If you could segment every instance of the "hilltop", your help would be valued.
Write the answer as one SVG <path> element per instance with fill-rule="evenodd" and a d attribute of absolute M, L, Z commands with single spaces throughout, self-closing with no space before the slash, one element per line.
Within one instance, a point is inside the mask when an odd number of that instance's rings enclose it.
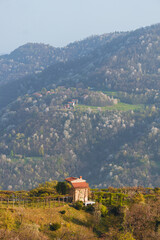
<path fill-rule="evenodd" d="M 27 76 L 23 79 L 15 80 L 1 87 L 0 92 L 1 107 L 15 99 L 19 96 L 27 93 L 41 90 L 43 87 L 48 88 L 52 88 L 52 85 L 63 85 L 69 87 L 73 86 L 76 87 L 93 87 L 96 89 L 101 89 L 131 92 L 143 92 L 147 89 L 159 89 L 159 76 L 160 72 L 159 65 L 160 52 L 159 45 L 160 24 L 159 24 L 125 33 L 117 34 L 116 37 L 110 37 L 107 42 L 108 36 L 101 39 L 101 37 L 98 38 L 97 44 L 94 44 L 94 38 L 90 38 L 83 41 L 70 45 L 63 51 L 68 53 L 64 54 L 64 58 L 60 57 L 61 61 L 57 61 L 41 73 L 31 76 Z M 69 59 L 68 55 L 71 56 Z"/>
<path fill-rule="evenodd" d="M 62 48 L 56 48 L 46 44 L 39 43 L 28 43 L 16 49 L 9 54 L 4 55 L 0 56 L 0 85 L 5 84 L 24 77 L 28 75 L 41 73 L 45 69 L 50 66 L 56 63 L 69 61 L 81 58 L 87 56 L 90 52 L 117 37 L 123 33 L 109 33 L 111 34 L 106 34 L 99 36 L 93 36 L 83 40 L 72 43 Z"/>

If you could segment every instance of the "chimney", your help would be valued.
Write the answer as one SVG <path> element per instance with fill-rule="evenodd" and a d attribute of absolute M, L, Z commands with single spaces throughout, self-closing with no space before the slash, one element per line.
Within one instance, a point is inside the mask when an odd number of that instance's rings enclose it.
<path fill-rule="evenodd" d="M 81 179 L 82 179 L 82 176 L 78 177 Z"/>

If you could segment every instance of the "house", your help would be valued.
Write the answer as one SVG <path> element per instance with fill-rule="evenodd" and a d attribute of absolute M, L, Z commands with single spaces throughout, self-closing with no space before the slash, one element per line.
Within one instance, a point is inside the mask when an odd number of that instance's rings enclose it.
<path fill-rule="evenodd" d="M 78 104 L 78 99 L 72 99 L 72 101 L 75 105 Z"/>
<path fill-rule="evenodd" d="M 37 92 L 32 95 L 39 97 L 42 97 L 42 94 L 41 94 Z"/>
<path fill-rule="evenodd" d="M 78 177 L 80 178 L 72 177 L 66 178 L 65 181 L 71 185 L 71 192 L 70 192 L 73 202 L 79 201 L 88 202 L 89 190 L 89 184 L 85 181 L 87 180 L 82 179 L 82 176 Z"/>
<path fill-rule="evenodd" d="M 67 104 L 64 105 L 64 108 L 67 109 L 73 109 L 74 108 L 77 103 L 78 105 L 78 99 L 72 99 L 72 101 L 67 103 Z"/>
<path fill-rule="evenodd" d="M 75 105 L 76 104 L 72 101 L 73 102 L 68 102 L 68 103 L 70 107 L 74 107 Z"/>

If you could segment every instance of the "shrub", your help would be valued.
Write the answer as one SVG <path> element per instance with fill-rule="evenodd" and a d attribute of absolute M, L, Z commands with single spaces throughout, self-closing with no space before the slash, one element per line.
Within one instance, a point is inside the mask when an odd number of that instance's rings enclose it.
<path fill-rule="evenodd" d="M 135 238 L 133 238 L 132 234 L 128 232 L 126 233 L 124 233 L 119 235 L 118 240 L 135 240 Z"/>
<path fill-rule="evenodd" d="M 88 205 L 83 209 L 87 212 L 94 212 L 95 209 L 93 205 L 89 204 L 91 205 Z"/>
<path fill-rule="evenodd" d="M 106 230 L 104 226 L 100 225 L 96 225 L 93 229 L 93 230 L 97 235 L 100 239 L 101 238 L 105 237 Z"/>
<path fill-rule="evenodd" d="M 145 203 L 145 199 L 143 194 L 139 193 L 135 194 L 133 199 L 134 203 Z"/>
<path fill-rule="evenodd" d="M 74 207 L 78 210 L 81 210 L 83 206 L 83 202 L 82 201 L 78 201 L 74 203 Z"/>
<path fill-rule="evenodd" d="M 111 207 L 109 212 L 110 214 L 114 214 L 114 216 L 120 216 L 121 214 L 121 206 L 114 206 L 112 207 Z"/>
<path fill-rule="evenodd" d="M 67 211 L 63 210 L 59 212 L 62 214 L 65 214 L 66 212 Z"/>
<path fill-rule="evenodd" d="M 50 223 L 50 229 L 51 231 L 55 231 L 61 228 L 61 224 L 57 223 Z"/>
<path fill-rule="evenodd" d="M 103 217 L 107 216 L 108 210 L 106 206 L 102 205 L 101 206 L 101 216 Z"/>

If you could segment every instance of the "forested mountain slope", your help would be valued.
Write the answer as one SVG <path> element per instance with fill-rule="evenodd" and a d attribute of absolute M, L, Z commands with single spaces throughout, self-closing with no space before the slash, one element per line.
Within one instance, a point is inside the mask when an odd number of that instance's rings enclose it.
<path fill-rule="evenodd" d="M 1 112 L 0 119 L 0 141 L 1 185 L 3 189 L 10 188 L 17 189 L 34 187 L 37 183 L 54 179 L 62 180 L 69 175 L 77 176 L 82 174 L 89 181 L 91 185 L 102 187 L 111 186 L 140 185 L 147 186 L 160 186 L 159 172 L 160 168 L 159 161 L 160 125 L 160 113 L 158 109 L 155 105 L 138 105 L 118 103 L 116 98 L 110 97 L 102 93 L 80 88 L 68 88 L 60 87 L 49 91 L 42 89 L 42 91 L 20 97 Z M 89 107 L 91 96 L 93 102 L 97 104 Z"/>
<path fill-rule="evenodd" d="M 160 82 L 160 24 L 152 26 L 125 33 L 92 37 L 80 42 L 74 43 L 63 49 L 63 55 L 59 60 L 55 60 L 55 51 L 62 51 L 62 49 L 45 48 L 45 45 L 41 45 L 45 57 L 54 59 L 53 64 L 39 73 L 6 83 L 0 86 L 0 163 L 1 167 L 0 171 L 1 185 L 3 189 L 10 189 L 31 188 L 36 186 L 38 182 L 43 182 L 52 179 L 61 180 L 70 175 L 83 175 L 89 181 L 92 186 L 104 187 L 111 186 L 138 185 L 160 187 L 160 164 L 159 160 L 160 132 Z M 26 60 L 33 48 L 39 50 L 39 45 L 29 44 L 12 53 L 15 59 L 33 64 L 32 73 L 33 73 L 38 52 L 33 62 Z"/>
<path fill-rule="evenodd" d="M 147 89 L 159 89 L 160 65 L 160 24 L 149 27 L 140 29 L 113 37 L 107 42 L 96 48 L 96 49 L 85 54 L 79 54 L 83 52 L 83 47 L 80 48 L 77 59 L 75 59 L 73 54 L 71 58 L 67 58 L 67 60 L 60 63 L 56 63 L 46 69 L 41 73 L 20 80 L 14 81 L 0 88 L 0 106 L 2 107 L 20 95 L 40 90 L 42 87 L 51 88 L 56 85 L 60 85 L 80 87 L 93 87 L 96 89 L 118 90 L 129 92 L 133 92 L 138 91 L 142 92 Z M 74 48 L 77 54 L 77 48 Z M 85 45 L 87 45 L 87 41 L 86 39 Z M 69 45 L 71 50 L 72 46 Z"/>
<path fill-rule="evenodd" d="M 34 43 L 29 43 L 22 46 L 16 49 L 9 54 L 4 55 L 0 56 L 0 85 L 5 84 L 28 75 L 40 73 L 45 69 L 51 65 L 60 62 L 65 62 L 83 57 L 87 55 L 92 51 L 115 38 L 120 35 L 124 34 L 126 33 L 118 33 L 114 33 L 106 34 L 99 36 L 93 36 L 80 41 L 75 42 L 70 44 L 65 47 L 60 48 L 56 48 L 49 45 Z"/>

